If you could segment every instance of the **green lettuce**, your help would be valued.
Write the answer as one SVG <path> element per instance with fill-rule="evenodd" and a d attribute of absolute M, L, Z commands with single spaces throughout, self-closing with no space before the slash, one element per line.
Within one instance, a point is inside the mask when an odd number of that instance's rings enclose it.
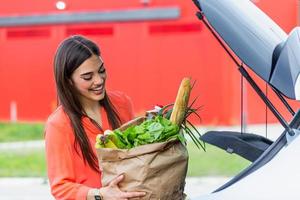
<path fill-rule="evenodd" d="M 138 146 L 148 144 L 163 142 L 167 141 L 171 139 L 177 139 L 184 143 L 186 142 L 184 137 L 180 131 L 180 129 L 178 125 L 173 124 L 167 119 L 161 116 L 156 116 L 155 118 L 146 120 L 139 125 L 132 126 L 123 131 L 118 130 L 118 129 L 114 131 L 114 134 L 118 136 L 119 141 L 123 144 L 123 148 L 128 149 Z"/>

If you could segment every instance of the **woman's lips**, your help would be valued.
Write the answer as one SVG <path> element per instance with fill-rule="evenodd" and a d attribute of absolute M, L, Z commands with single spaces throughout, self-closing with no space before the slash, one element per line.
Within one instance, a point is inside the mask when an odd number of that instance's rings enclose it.
<path fill-rule="evenodd" d="M 98 95 L 102 94 L 104 90 L 104 86 L 102 84 L 101 86 L 96 88 L 90 89 L 90 92 L 91 90 L 94 94 Z"/>

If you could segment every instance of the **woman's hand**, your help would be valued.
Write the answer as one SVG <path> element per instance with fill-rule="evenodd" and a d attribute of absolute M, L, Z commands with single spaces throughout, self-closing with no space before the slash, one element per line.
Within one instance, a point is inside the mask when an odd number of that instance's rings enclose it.
<path fill-rule="evenodd" d="M 118 185 L 124 178 L 124 175 L 121 175 L 119 176 L 110 182 L 108 186 L 100 188 L 100 193 L 104 200 L 128 200 L 131 198 L 138 197 L 142 197 L 146 195 L 146 193 L 144 192 L 125 192 L 121 191 Z"/>
<path fill-rule="evenodd" d="M 100 189 L 100 192 L 105 200 L 127 200 L 134 197 L 141 197 L 146 195 L 146 193 L 144 192 L 124 192 L 120 190 L 118 184 L 124 179 L 124 175 L 120 175 L 115 179 L 110 182 L 109 185 Z"/>

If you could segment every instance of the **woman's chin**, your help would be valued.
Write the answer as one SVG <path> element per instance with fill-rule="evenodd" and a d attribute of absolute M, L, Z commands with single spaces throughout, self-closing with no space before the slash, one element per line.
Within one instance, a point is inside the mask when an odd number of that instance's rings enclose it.
<path fill-rule="evenodd" d="M 99 101 L 104 99 L 105 95 L 105 92 L 101 93 L 100 95 L 96 95 L 95 98 L 95 100 Z"/>
<path fill-rule="evenodd" d="M 87 95 L 84 95 L 85 98 L 88 99 L 92 101 L 100 101 L 104 99 L 106 93 L 105 92 L 105 91 L 102 92 L 98 94 L 93 92 L 91 92 Z"/>

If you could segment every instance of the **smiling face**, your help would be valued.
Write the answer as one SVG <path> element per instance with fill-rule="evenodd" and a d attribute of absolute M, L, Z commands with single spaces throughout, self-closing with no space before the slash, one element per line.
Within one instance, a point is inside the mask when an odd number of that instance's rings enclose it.
<path fill-rule="evenodd" d="M 78 97 L 82 105 L 90 104 L 93 103 L 98 102 L 104 98 L 105 94 L 105 89 L 106 73 L 103 61 L 100 57 L 96 55 L 92 55 L 91 57 L 87 59 L 73 72 L 71 76 L 71 80 L 72 84 L 78 92 Z"/>

